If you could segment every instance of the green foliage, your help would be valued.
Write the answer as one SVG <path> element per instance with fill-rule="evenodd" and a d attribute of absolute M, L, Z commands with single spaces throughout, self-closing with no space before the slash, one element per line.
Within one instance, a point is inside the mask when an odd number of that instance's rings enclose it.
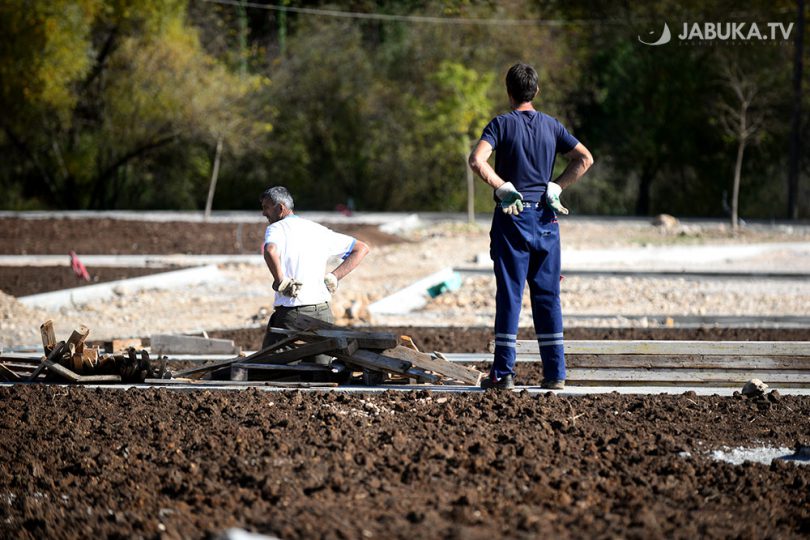
<path fill-rule="evenodd" d="M 335 18 L 214 4 L 197 0 L 0 0 L 0 153 L 0 183 L 6 208 L 203 208 L 217 140 L 225 143 L 214 208 L 256 208 L 257 194 L 270 183 L 290 186 L 301 208 L 328 209 L 351 200 L 359 210 L 463 210 L 466 202 L 466 156 L 488 120 L 508 108 L 502 77 L 516 60 L 534 64 L 540 75 L 540 92 L 534 106 L 560 119 L 594 154 L 598 165 L 563 197 L 575 213 L 721 215 L 723 191 L 729 191 L 734 161 L 733 143 L 722 132 L 716 104 L 729 96 L 718 76 L 724 61 L 719 52 L 731 52 L 760 83 L 768 119 L 745 158 L 740 199 L 740 215 L 774 217 L 772 200 L 784 201 L 791 96 L 792 45 L 714 45 L 646 47 L 636 38 L 668 21 L 674 34 L 680 31 L 679 21 L 727 20 L 737 5 L 731 1 L 668 0 L 636 4 L 610 0 L 555 0 L 498 2 L 470 0 L 352 2 L 350 10 L 445 17 L 571 21 L 563 24 L 501 25 L 443 24 Z M 796 9 L 792 0 L 753 0 L 739 17 L 751 21 L 792 21 Z M 492 208 L 491 190 L 476 179 L 476 210 Z M 287 6 L 326 7 L 322 1 L 284 0 Z M 803 188 L 802 213 L 810 209 L 808 190 Z M 810 110 L 810 92 L 804 92 L 805 111 Z M 810 172 L 805 159 L 802 183 Z M 805 147 L 810 144 L 805 121 Z"/>

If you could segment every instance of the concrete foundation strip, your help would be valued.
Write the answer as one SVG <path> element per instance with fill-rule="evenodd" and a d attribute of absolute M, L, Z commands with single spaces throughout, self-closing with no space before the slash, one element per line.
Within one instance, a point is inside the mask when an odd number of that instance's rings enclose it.
<path fill-rule="evenodd" d="M 210 283 L 226 281 L 226 277 L 219 270 L 216 265 L 208 265 L 199 267 L 161 273 L 160 274 L 98 284 L 26 296 L 18 298 L 21 303 L 28 306 L 54 310 L 74 304 L 82 304 L 109 299 L 116 296 L 116 290 L 129 293 L 146 289 L 170 289 L 203 282 Z"/>

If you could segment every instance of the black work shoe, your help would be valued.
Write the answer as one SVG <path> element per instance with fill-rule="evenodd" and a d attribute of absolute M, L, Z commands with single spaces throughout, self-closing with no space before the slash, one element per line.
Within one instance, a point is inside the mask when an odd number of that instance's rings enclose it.
<path fill-rule="evenodd" d="M 514 380 L 512 375 L 506 375 L 500 379 L 496 380 L 490 376 L 483 378 L 480 384 L 480 387 L 485 390 L 493 389 L 502 390 L 509 390 L 515 388 Z"/>
<path fill-rule="evenodd" d="M 563 390 L 565 387 L 565 380 L 543 380 L 541 384 L 541 388 L 545 389 L 554 390 Z"/>

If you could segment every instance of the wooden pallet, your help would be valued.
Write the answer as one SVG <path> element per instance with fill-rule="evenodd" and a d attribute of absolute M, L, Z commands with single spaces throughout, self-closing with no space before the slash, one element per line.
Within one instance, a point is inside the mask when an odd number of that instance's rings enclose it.
<path fill-rule="evenodd" d="M 242 380 L 250 379 L 250 372 L 267 377 L 274 372 L 283 373 L 286 378 L 291 371 L 312 372 L 318 369 L 292 367 L 293 362 L 301 366 L 310 357 L 317 355 L 328 355 L 339 361 L 342 369 L 352 372 L 364 372 L 366 381 L 384 382 L 396 378 L 427 383 L 440 384 L 445 381 L 473 385 L 477 385 L 482 373 L 474 369 L 447 361 L 436 355 L 427 354 L 399 344 L 399 338 L 394 334 L 383 332 L 368 332 L 343 328 L 307 316 L 298 316 L 291 329 L 271 328 L 271 331 L 282 338 L 279 342 L 245 357 L 238 357 L 180 371 L 173 375 L 180 378 L 207 379 L 228 378 Z M 286 371 L 268 366 L 291 366 Z M 339 379 L 344 380 L 344 373 L 338 373 Z"/>

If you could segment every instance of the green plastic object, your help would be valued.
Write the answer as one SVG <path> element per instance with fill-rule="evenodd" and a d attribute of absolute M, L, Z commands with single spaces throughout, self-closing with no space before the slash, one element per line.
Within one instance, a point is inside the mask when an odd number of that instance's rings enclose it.
<path fill-rule="evenodd" d="M 430 287 L 427 291 L 430 297 L 434 298 L 446 292 L 458 290 L 462 284 L 462 279 L 461 274 L 457 272 L 453 272 L 452 276 L 446 280 Z"/>

